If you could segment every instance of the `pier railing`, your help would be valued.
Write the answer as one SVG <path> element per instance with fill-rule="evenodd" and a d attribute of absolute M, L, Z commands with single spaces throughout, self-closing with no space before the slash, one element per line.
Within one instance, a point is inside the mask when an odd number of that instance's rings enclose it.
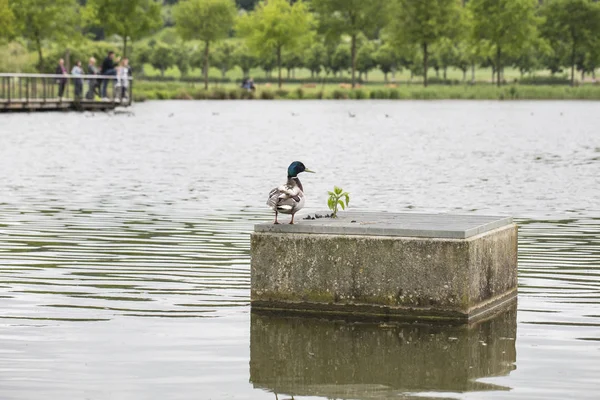
<path fill-rule="evenodd" d="M 0 73 L 0 109 L 38 109 L 67 108 L 79 109 L 102 108 L 114 108 L 120 106 L 128 106 L 132 105 L 133 81 L 131 77 L 119 79 L 115 76 L 95 75 L 77 75 L 6 73 Z"/>

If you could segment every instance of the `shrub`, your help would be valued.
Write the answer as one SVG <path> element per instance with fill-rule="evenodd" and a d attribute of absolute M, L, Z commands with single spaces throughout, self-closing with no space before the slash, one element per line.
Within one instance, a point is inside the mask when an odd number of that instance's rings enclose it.
<path fill-rule="evenodd" d="M 284 89 L 278 89 L 275 93 L 276 97 L 278 98 L 282 98 L 284 99 L 288 97 L 289 93 L 290 92 Z"/>
<path fill-rule="evenodd" d="M 193 99 L 198 100 L 203 100 L 207 98 L 207 94 L 206 91 L 202 90 L 196 90 L 192 95 Z"/>
<path fill-rule="evenodd" d="M 367 96 L 366 92 L 361 89 L 356 89 L 358 90 L 352 90 L 350 93 L 350 98 L 358 100 L 367 98 Z"/>
<path fill-rule="evenodd" d="M 185 89 L 181 89 L 183 90 L 180 90 L 175 94 L 174 99 L 183 100 L 192 100 L 193 98 Z"/>
<path fill-rule="evenodd" d="M 271 100 L 275 99 L 275 96 L 273 92 L 269 90 L 262 90 L 260 94 L 260 98 L 264 100 Z"/>
<path fill-rule="evenodd" d="M 296 89 L 296 95 L 298 99 L 303 99 L 304 97 L 304 91 L 301 87 Z"/>
<path fill-rule="evenodd" d="M 347 99 L 348 97 L 348 93 L 342 90 L 337 89 L 332 92 L 332 98 L 335 99 L 339 100 L 340 99 Z"/>

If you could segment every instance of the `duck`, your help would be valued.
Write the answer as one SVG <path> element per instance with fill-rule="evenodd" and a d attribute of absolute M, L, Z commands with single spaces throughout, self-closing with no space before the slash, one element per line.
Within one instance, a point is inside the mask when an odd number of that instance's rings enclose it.
<path fill-rule="evenodd" d="M 291 214 L 291 219 L 290 224 L 294 224 L 294 217 L 296 213 L 304 207 L 305 201 L 305 197 L 302 184 L 297 175 L 303 172 L 316 173 L 306 167 L 301 161 L 294 161 L 289 166 L 287 172 L 287 182 L 284 184 L 271 190 L 266 204 L 275 212 L 275 219 L 274 224 L 279 224 L 278 219 L 278 213 L 287 214 Z"/>

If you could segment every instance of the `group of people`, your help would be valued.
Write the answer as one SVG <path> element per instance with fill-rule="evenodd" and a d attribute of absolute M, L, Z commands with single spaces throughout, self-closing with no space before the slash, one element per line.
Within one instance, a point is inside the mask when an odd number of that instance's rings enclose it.
<path fill-rule="evenodd" d="M 129 79 L 131 75 L 131 70 L 129 66 L 129 60 L 126 58 L 121 59 L 116 57 L 114 52 L 110 51 L 102 64 L 100 70 L 96 65 L 96 60 L 93 56 L 89 60 L 87 68 L 87 74 L 84 73 L 81 61 L 77 61 L 71 71 L 73 77 L 74 92 L 75 98 L 82 99 L 84 83 L 83 75 L 88 75 L 88 90 L 85 96 L 86 99 L 93 100 L 97 94 L 104 100 L 108 100 L 107 89 L 110 80 L 115 82 L 114 92 L 114 96 L 124 100 L 128 95 Z M 66 78 L 57 78 L 58 90 L 58 97 L 63 98 L 65 87 L 67 82 Z M 69 75 L 64 64 L 64 59 L 60 59 L 56 71 L 56 75 Z M 115 80 L 105 77 L 111 77 L 114 76 Z M 91 76 L 99 76 L 99 78 L 94 78 Z"/>

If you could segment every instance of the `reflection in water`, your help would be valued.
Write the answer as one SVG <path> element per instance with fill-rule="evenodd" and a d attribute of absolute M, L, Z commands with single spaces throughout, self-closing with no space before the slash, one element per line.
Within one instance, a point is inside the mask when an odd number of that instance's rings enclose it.
<path fill-rule="evenodd" d="M 479 382 L 479 378 L 508 375 L 515 367 L 516 306 L 490 319 L 471 326 L 449 326 L 418 324 L 399 324 L 351 323 L 318 319 L 285 317 L 269 314 L 253 312 L 251 317 L 250 366 L 250 379 L 255 387 L 296 396 L 320 396 L 330 398 L 355 398 L 359 399 L 382 398 L 405 392 L 457 392 L 499 390 L 508 390 L 500 386 Z"/>

